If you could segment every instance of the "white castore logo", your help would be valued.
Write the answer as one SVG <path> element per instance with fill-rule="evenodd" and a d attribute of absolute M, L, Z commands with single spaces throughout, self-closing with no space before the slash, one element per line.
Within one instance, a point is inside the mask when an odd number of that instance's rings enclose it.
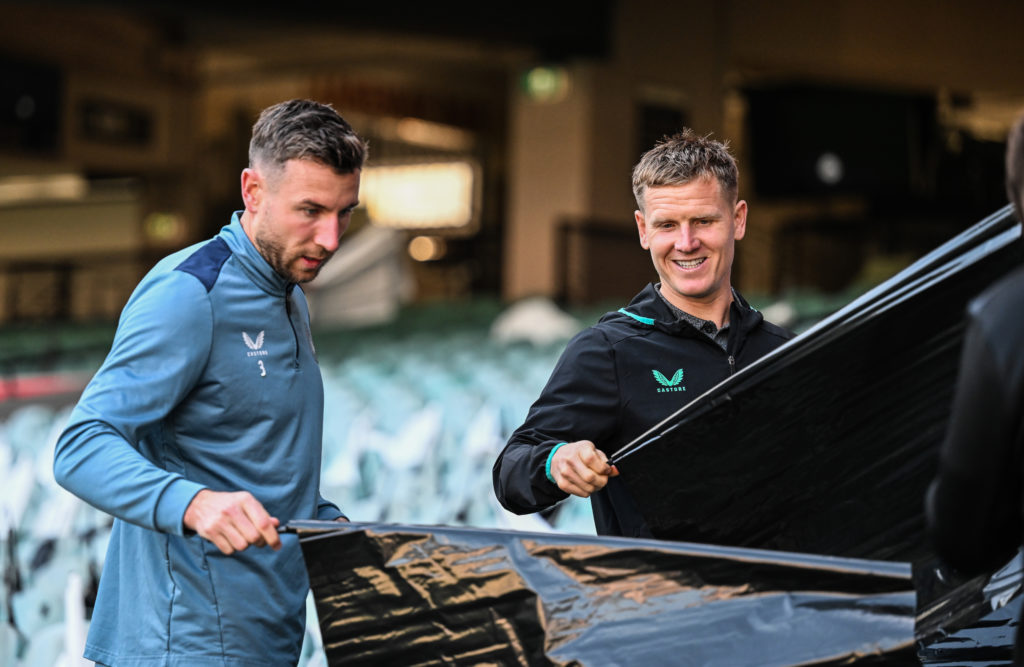
<path fill-rule="evenodd" d="M 250 357 L 259 356 L 268 356 L 268 351 L 261 349 L 264 343 L 265 331 L 260 331 L 255 340 L 255 342 L 244 330 L 242 333 L 243 340 L 250 351 L 246 355 Z"/>

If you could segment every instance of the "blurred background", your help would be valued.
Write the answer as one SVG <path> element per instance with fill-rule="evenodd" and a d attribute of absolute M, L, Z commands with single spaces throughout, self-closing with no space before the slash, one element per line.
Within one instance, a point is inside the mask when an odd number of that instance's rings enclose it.
<path fill-rule="evenodd" d="M 409 2 L 324 4 L 299 1 L 243 11 L 234 3 L 208 2 L 1 2 L 0 35 L 0 322 L 97 320 L 115 318 L 137 278 L 158 256 L 214 234 L 240 205 L 239 180 L 252 124 L 262 107 L 291 97 L 309 97 L 333 104 L 372 143 L 359 220 L 366 229 L 393 232 L 395 265 L 410 276 L 400 296 L 418 302 L 486 295 L 508 300 L 543 294 L 577 304 L 631 297 L 652 272 L 633 231 L 629 169 L 656 139 L 685 125 L 729 142 L 740 160 L 742 196 L 751 202 L 751 234 L 739 247 L 737 283 L 747 292 L 777 293 L 796 286 L 841 291 L 875 263 L 923 251 L 1002 204 L 1002 148 L 1008 122 L 1024 105 L 1024 54 L 1018 45 L 1024 7 L 1012 0 L 952 1 L 830 2 L 809 11 L 803 2 L 528 1 L 505 7 Z M 345 241 L 361 242 L 359 224 Z"/>
<path fill-rule="evenodd" d="M 513 518 L 493 504 L 489 465 L 509 434 L 522 420 L 568 337 L 657 278 L 636 237 L 629 172 L 644 150 L 684 125 L 729 142 L 741 165 L 740 195 L 751 204 L 747 236 L 738 246 L 733 283 L 779 323 L 801 330 L 1006 203 L 1002 169 L 1006 131 L 1024 105 L 1024 4 L 1011 0 L 840 0 L 812 5 L 792 0 L 518 2 L 511 5 L 409 2 L 368 3 L 74 2 L 30 2 L 0 2 L 0 490 L 2 592 L 0 665 L 72 664 L 86 620 L 110 522 L 55 487 L 49 469 L 54 441 L 74 400 L 109 348 L 118 314 L 138 280 L 164 254 L 214 235 L 240 205 L 239 184 L 252 124 L 262 107 L 297 96 L 331 103 L 371 143 L 355 220 L 337 256 L 307 289 L 326 388 L 324 490 L 355 519 L 593 532 L 586 503 L 571 503 L 544 517 Z M 304 662 L 320 661 L 313 615 Z"/>

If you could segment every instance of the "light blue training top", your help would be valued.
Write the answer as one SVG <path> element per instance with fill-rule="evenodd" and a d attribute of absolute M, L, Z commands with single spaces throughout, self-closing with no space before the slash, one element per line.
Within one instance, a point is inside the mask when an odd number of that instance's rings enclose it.
<path fill-rule="evenodd" d="M 284 534 L 282 550 L 253 547 L 226 557 L 212 543 L 184 530 L 182 520 L 188 504 L 199 490 L 250 491 L 282 525 L 293 519 L 336 519 L 342 514 L 319 494 L 323 416 L 323 386 L 309 327 L 308 307 L 302 291 L 276 273 L 247 238 L 237 213 L 215 238 L 165 257 L 140 282 L 123 310 L 110 354 L 82 395 L 55 449 L 54 471 L 57 482 L 81 498 L 115 517 L 84 657 L 110 666 L 189 665 L 284 665 L 298 662 L 304 628 L 308 579 L 297 538 Z"/>

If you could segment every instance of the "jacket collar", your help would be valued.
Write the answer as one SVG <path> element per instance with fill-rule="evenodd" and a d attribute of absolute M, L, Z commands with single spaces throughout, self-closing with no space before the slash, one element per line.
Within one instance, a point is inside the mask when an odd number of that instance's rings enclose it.
<path fill-rule="evenodd" d="M 226 242 L 244 272 L 258 288 L 272 295 L 282 296 L 291 292 L 294 287 L 293 283 L 280 276 L 270 265 L 248 237 L 241 225 L 240 219 L 241 211 L 236 211 L 232 216 L 231 222 L 220 230 L 218 236 Z"/>
<path fill-rule="evenodd" d="M 676 318 L 675 314 L 658 294 L 654 283 L 649 283 L 626 307 L 619 309 L 618 315 L 640 328 L 655 328 L 675 335 L 692 332 L 699 335 L 705 336 L 688 322 Z M 751 307 L 737 290 L 733 289 L 733 301 L 730 307 L 730 339 L 739 334 L 744 336 L 761 323 L 763 319 L 761 313 Z"/>

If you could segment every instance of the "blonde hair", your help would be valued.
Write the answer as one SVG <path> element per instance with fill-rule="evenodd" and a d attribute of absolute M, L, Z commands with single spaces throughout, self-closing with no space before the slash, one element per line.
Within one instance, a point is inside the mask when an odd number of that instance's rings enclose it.
<path fill-rule="evenodd" d="M 644 153 L 632 172 L 632 190 L 638 206 L 643 211 L 646 188 L 652 187 L 682 185 L 700 178 L 713 177 L 719 182 L 723 195 L 732 200 L 736 198 L 738 191 L 738 170 L 736 162 L 728 149 L 728 145 L 711 139 L 707 136 L 701 137 L 688 127 L 678 133 L 663 138 L 652 148 Z"/>

